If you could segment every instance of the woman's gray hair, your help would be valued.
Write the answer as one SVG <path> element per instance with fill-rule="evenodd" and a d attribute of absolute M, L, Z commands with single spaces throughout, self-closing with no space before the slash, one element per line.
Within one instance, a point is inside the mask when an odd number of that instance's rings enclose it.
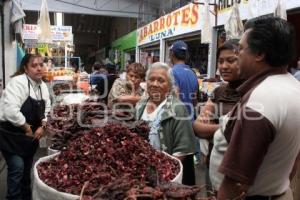
<path fill-rule="evenodd" d="M 146 81 L 150 80 L 149 79 L 149 76 L 152 70 L 157 69 L 162 69 L 166 71 L 167 72 L 167 76 L 170 87 L 170 92 L 174 91 L 174 77 L 172 71 L 172 70 L 169 66 L 169 65 L 163 62 L 156 62 L 154 63 L 153 63 L 147 71 L 146 74 Z"/>

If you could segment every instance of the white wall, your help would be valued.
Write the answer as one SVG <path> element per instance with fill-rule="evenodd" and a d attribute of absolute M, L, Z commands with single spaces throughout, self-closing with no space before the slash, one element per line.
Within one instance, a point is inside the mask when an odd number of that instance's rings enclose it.
<path fill-rule="evenodd" d="M 16 42 L 12 41 L 12 35 L 10 31 L 10 16 L 11 8 L 10 10 L 11 5 L 11 1 L 5 1 L 4 6 L 4 34 L 5 54 L 4 59 L 5 57 L 5 84 L 7 84 L 10 79 L 10 76 L 15 72 L 17 68 L 16 63 L 17 63 L 17 59 Z"/>

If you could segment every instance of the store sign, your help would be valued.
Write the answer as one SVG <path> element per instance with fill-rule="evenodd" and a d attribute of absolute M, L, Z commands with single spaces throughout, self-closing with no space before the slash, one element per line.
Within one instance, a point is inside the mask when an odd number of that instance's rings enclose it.
<path fill-rule="evenodd" d="M 48 44 L 39 44 L 37 45 L 38 51 L 39 53 L 44 54 L 48 51 L 49 47 L 48 48 Z"/>
<path fill-rule="evenodd" d="M 218 0 L 217 3 L 217 5 L 218 13 L 223 12 L 232 8 L 234 3 L 234 0 Z M 244 3 L 248 3 L 249 0 L 237 0 L 236 2 L 239 4 Z"/>
<path fill-rule="evenodd" d="M 202 24 L 203 23 L 201 20 L 202 16 L 199 14 L 203 11 L 199 5 L 191 3 L 162 17 L 150 23 L 139 29 L 138 28 L 137 34 L 138 40 L 137 42 L 138 46 L 152 42 L 157 41 L 161 39 L 179 35 L 187 33 L 201 30 Z M 214 19 L 212 16 L 212 22 Z"/>
<path fill-rule="evenodd" d="M 240 16 L 242 20 L 250 19 L 254 17 L 270 14 L 274 12 L 277 5 L 277 1 L 271 0 L 237 0 L 238 4 L 239 4 Z M 230 16 L 233 4 L 233 0 L 219 0 L 218 3 L 218 25 L 224 25 L 227 21 Z M 287 10 L 291 9 L 298 8 L 300 7 L 300 1 L 298 0 L 288 0 L 290 1 L 285 1 Z"/>
<path fill-rule="evenodd" d="M 73 40 L 72 30 L 72 26 L 51 26 L 52 38 L 53 41 L 67 41 L 72 42 Z M 24 24 L 23 29 L 23 39 L 26 40 L 37 40 L 37 25 L 29 24 Z"/>

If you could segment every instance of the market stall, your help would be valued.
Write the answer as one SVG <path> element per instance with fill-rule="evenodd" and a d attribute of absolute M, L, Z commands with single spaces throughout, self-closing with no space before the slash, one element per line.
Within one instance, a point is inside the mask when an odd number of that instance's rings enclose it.
<path fill-rule="evenodd" d="M 131 63 L 135 61 L 136 49 L 136 31 L 133 31 L 119 38 L 113 42 L 112 41 L 111 47 L 110 60 L 114 61 L 115 65 L 116 63 L 118 68 L 117 70 L 125 70 L 125 68 L 129 61 Z"/>
<path fill-rule="evenodd" d="M 140 63 L 148 68 L 154 63 L 160 61 L 160 52 L 159 43 L 157 42 L 152 44 L 142 46 L 140 49 Z"/>
<path fill-rule="evenodd" d="M 204 44 L 201 44 L 200 33 L 201 35 L 201 28 L 203 23 L 202 18 L 203 10 L 201 5 L 191 3 L 163 16 L 156 20 L 144 26 L 137 30 L 137 48 L 140 54 L 139 59 L 142 63 L 150 64 L 154 61 L 158 61 L 169 62 L 169 48 L 174 41 L 178 40 L 182 40 L 186 42 L 189 47 L 190 61 L 190 65 L 203 73 L 204 75 L 207 71 L 208 45 Z M 214 22 L 214 17 L 211 17 L 211 21 Z"/>

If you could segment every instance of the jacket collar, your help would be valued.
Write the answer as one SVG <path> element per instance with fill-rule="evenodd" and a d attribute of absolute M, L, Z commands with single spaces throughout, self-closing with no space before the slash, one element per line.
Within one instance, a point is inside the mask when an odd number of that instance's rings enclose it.
<path fill-rule="evenodd" d="M 42 81 L 38 81 L 40 82 L 35 81 L 29 77 L 29 76 L 25 74 L 25 75 L 28 79 L 30 82 L 30 83 L 34 90 L 36 90 L 42 83 Z"/>
<path fill-rule="evenodd" d="M 264 80 L 268 77 L 272 75 L 276 75 L 283 74 L 287 73 L 287 68 L 285 67 L 279 67 L 277 68 L 269 68 L 260 72 L 257 74 L 251 77 L 247 80 L 240 86 L 237 88 L 238 94 L 239 92 L 241 96 L 243 96 L 258 85 Z"/>
<path fill-rule="evenodd" d="M 162 108 L 164 110 L 162 114 L 161 121 L 163 121 L 165 120 L 176 116 L 176 112 L 175 114 L 174 109 L 173 103 L 174 97 L 171 95 L 169 95 L 165 104 Z M 144 111 L 149 100 L 149 98 L 150 97 L 142 99 L 137 105 L 136 108 L 136 117 L 139 121 L 140 120 Z"/>

